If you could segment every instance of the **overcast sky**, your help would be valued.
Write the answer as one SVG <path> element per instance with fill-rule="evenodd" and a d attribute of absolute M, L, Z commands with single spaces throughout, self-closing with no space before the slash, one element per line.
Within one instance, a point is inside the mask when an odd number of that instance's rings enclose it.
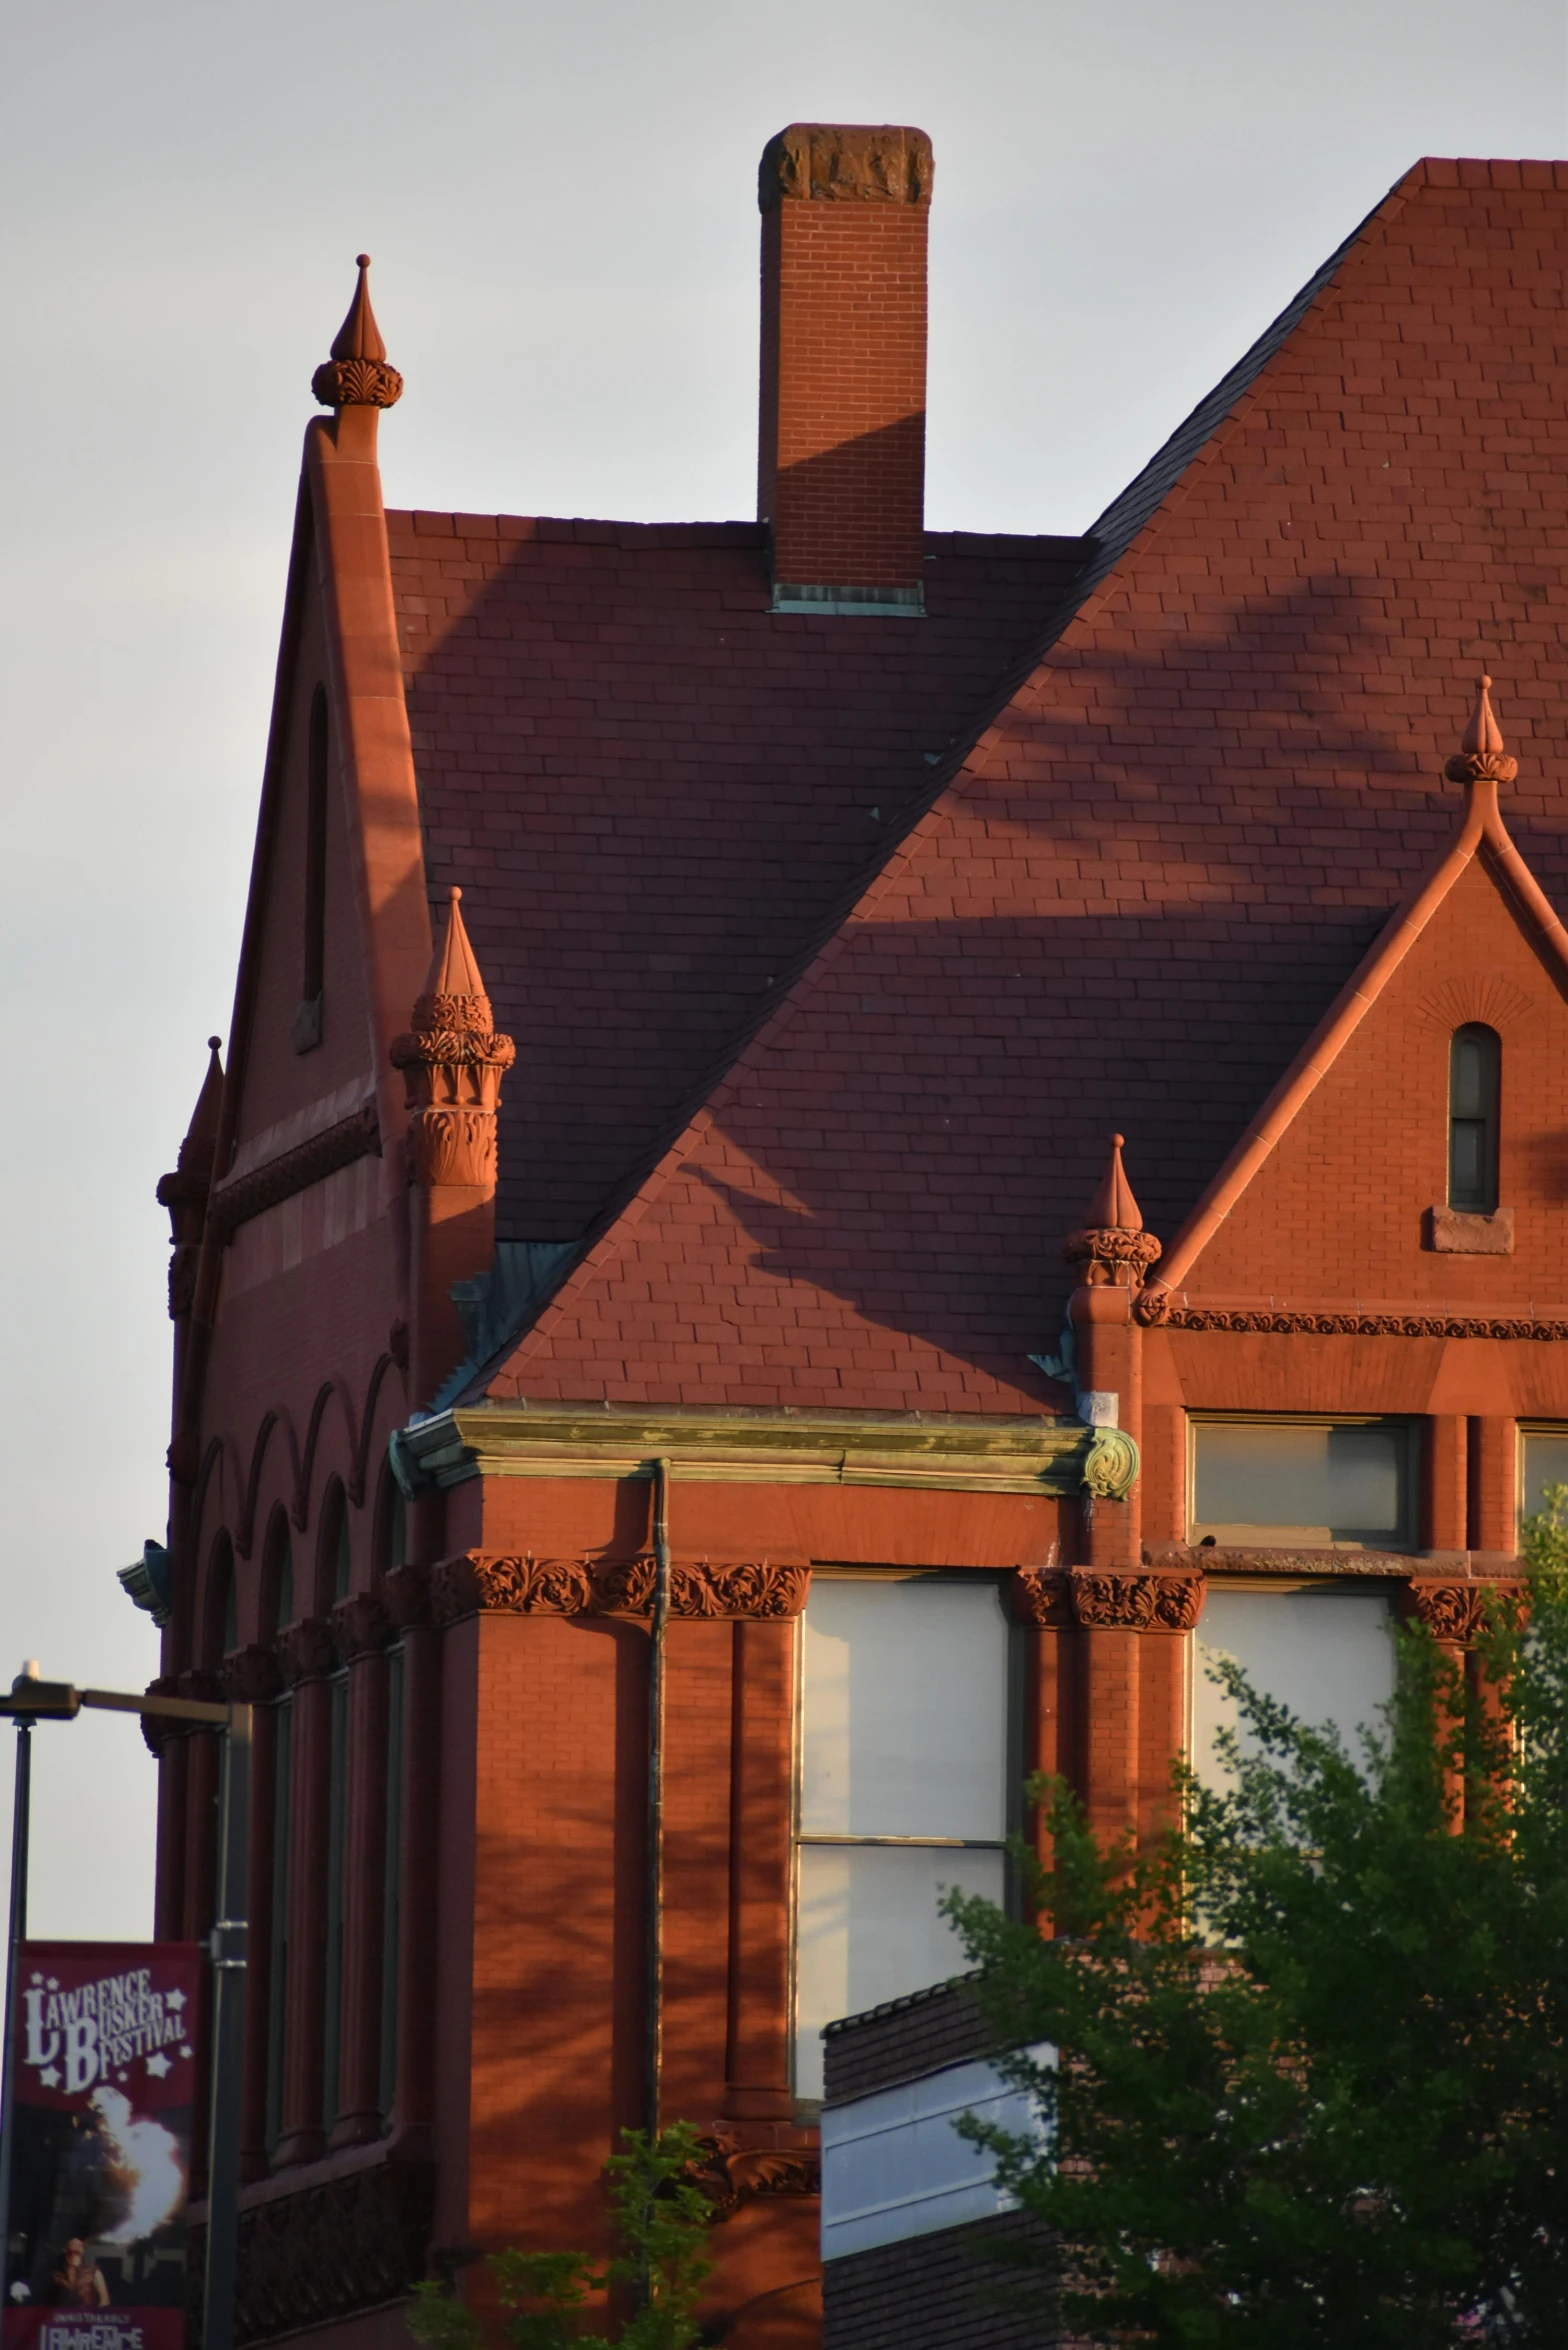
<path fill-rule="evenodd" d="M 113 1579 L 165 1520 L 167 1222 L 152 1193 L 184 1130 L 211 1030 L 227 1030 L 309 378 L 347 307 L 357 249 L 372 251 L 377 314 L 407 393 L 381 434 L 389 504 L 642 519 L 749 516 L 754 506 L 758 151 L 791 119 L 916 123 L 934 138 L 928 518 L 935 527 L 1074 532 L 1085 526 L 1334 246 L 1418 155 L 1568 155 L 1568 49 L 1562 0 L 1391 0 L 668 0 L 193 0 L 53 0 L 9 15 L 0 110 L 3 520 L 4 1034 L 4 1436 L 8 1458 L 0 1676 L 36 1654 L 46 1675 L 138 1687 L 156 1670 L 156 1638 Z M 100 1716 L 36 1733 L 33 1932 L 136 1936 L 150 1931 L 154 1772 L 134 1723 Z M 8 1817 L 12 1735 L 0 1730 L 0 1797 Z"/>

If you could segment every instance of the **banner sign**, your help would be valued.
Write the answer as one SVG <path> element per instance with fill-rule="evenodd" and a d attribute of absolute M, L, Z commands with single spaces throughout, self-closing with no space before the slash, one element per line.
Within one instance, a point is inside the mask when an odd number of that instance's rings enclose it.
<path fill-rule="evenodd" d="M 197 1945 L 28 1942 L 20 1947 L 13 2050 L 14 2137 L 0 2350 L 182 2350 L 185 2328 L 185 2222 L 196 2075 L 193 2038 L 201 1960 Z"/>

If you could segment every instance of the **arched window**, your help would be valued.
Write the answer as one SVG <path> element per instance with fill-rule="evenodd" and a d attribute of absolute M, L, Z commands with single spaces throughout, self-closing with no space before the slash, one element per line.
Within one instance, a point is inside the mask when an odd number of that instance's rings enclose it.
<path fill-rule="evenodd" d="M 322 1042 L 325 950 L 329 763 L 328 705 L 324 687 L 316 687 L 309 715 L 303 886 L 303 952 L 301 1001 L 294 1020 L 293 1041 L 297 1053 L 310 1050 Z"/>
<path fill-rule="evenodd" d="M 1450 1053 L 1448 1206 L 1455 1210 L 1490 1214 L 1498 1205 L 1498 1142 L 1500 1074 L 1500 1040 L 1494 1029 L 1473 1022 L 1454 1031 Z"/>
<path fill-rule="evenodd" d="M 269 1520 L 263 1549 L 260 1630 L 263 1640 L 273 1639 L 279 1630 L 293 1622 L 295 1613 L 291 1531 L 286 1511 L 280 1503 L 275 1507 Z"/>
<path fill-rule="evenodd" d="M 322 1501 L 316 1560 L 317 1612 L 325 1614 L 337 1600 L 349 1596 L 352 1576 L 349 1516 L 344 1488 L 336 1477 L 327 1486 Z"/>
<path fill-rule="evenodd" d="M 232 1544 L 226 1531 L 220 1531 L 215 1538 L 209 1560 L 205 1600 L 202 1642 L 202 1665 L 208 1670 L 215 1670 L 225 1654 L 238 1645 L 237 1596 Z"/>
<path fill-rule="evenodd" d="M 376 1579 L 405 1562 L 406 1542 L 406 1514 L 404 1498 L 388 1460 L 384 1463 L 378 1486 L 374 1522 L 374 1549 Z"/>

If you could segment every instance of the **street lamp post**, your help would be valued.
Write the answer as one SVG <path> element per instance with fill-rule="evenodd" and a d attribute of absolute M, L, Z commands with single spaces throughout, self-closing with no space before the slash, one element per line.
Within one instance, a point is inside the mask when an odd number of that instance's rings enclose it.
<path fill-rule="evenodd" d="M 240 2135 L 246 1958 L 246 1909 L 252 1707 L 119 1691 L 79 1690 L 70 1684 L 42 1682 L 32 1664 L 0 1701 L 0 1715 L 14 1718 L 18 1735 L 5 2004 L 4 2080 L 0 2090 L 0 2227 L 8 2260 L 9 2200 L 14 2103 L 14 2016 L 20 1943 L 25 1939 L 32 1727 L 38 1719 L 72 1719 L 82 1707 L 173 1719 L 223 1732 L 219 1811 L 218 1915 L 206 1948 L 213 1967 L 207 2240 L 203 2300 L 203 2350 L 234 2350 Z"/>

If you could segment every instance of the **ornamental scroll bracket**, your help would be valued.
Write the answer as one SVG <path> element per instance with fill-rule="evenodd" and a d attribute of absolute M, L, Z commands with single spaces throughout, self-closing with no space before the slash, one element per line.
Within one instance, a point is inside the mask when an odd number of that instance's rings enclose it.
<path fill-rule="evenodd" d="M 1123 1429 L 1097 1426 L 1086 1450 L 1081 1471 L 1081 1483 L 1094 1500 L 1125 1501 L 1137 1479 L 1140 1467 L 1140 1453 L 1135 1439 Z"/>

